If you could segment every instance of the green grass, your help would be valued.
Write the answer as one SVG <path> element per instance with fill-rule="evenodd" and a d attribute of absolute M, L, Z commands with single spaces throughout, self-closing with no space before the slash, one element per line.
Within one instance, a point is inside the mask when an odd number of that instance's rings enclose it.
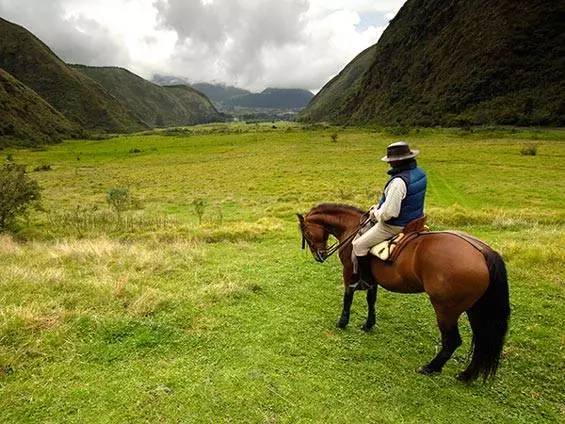
<path fill-rule="evenodd" d="M 464 343 L 440 376 L 429 378 L 414 371 L 433 356 L 439 344 L 433 309 L 424 295 L 408 296 L 379 291 L 376 329 L 367 335 L 360 330 L 366 310 L 362 294 L 355 299 L 350 327 L 343 331 L 335 328 L 341 305 L 340 265 L 335 258 L 322 266 L 301 250 L 295 214 L 325 200 L 369 206 L 386 180 L 386 167 L 378 160 L 394 137 L 368 128 L 340 130 L 337 144 L 329 136 L 337 130 L 277 124 L 276 131 L 267 126 L 205 126 L 183 131 L 121 137 L 109 140 L 65 142 L 42 151 L 10 150 L 16 162 L 33 167 L 50 164 L 52 171 L 33 173 L 43 188 L 43 211 L 33 212 L 13 234 L 0 237 L 0 422 L 289 422 L 561 422 L 565 419 L 564 358 L 565 173 L 560 165 L 565 155 L 565 134 L 560 130 L 486 131 L 427 130 L 410 133 L 405 139 L 422 151 L 420 163 L 431 177 L 426 207 L 434 228 L 457 228 L 479 236 L 503 253 L 509 272 L 513 313 L 502 365 L 495 383 L 464 386 L 453 378 L 465 366 L 470 334 L 466 318 L 461 323 Z M 105 203 L 106 189 L 126 186 L 138 200 L 141 208 L 128 212 L 119 226 Z M 195 197 L 208 200 L 201 227 L 191 205 Z M 537 156 L 520 155 L 524 144 L 537 143 Z"/>

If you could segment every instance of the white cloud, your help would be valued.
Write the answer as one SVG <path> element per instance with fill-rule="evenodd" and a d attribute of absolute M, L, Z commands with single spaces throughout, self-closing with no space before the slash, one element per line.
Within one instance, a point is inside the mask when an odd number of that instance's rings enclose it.
<path fill-rule="evenodd" d="M 193 81 L 219 81 L 257 90 L 270 86 L 308 88 L 316 91 L 361 51 L 377 41 L 386 24 L 402 5 L 405 0 L 49 0 L 0 0 L 0 16 L 25 26 L 44 41 L 66 61 L 95 65 L 114 65 L 126 67 L 148 78 L 154 72 L 184 76 Z"/>

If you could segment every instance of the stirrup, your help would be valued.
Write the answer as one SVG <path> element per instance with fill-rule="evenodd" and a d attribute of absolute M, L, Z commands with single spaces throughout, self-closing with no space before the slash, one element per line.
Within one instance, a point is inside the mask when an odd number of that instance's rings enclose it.
<path fill-rule="evenodd" d="M 360 279 L 358 279 L 356 283 L 352 284 L 351 284 L 347 287 L 355 291 L 358 290 L 364 289 L 368 289 L 372 288 L 372 285 L 364 280 Z M 361 287 L 358 286 L 361 285 Z"/>

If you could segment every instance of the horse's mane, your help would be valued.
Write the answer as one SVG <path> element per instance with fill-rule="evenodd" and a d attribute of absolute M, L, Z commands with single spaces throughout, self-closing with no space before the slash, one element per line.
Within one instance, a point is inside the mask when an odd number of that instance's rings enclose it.
<path fill-rule="evenodd" d="M 341 211 L 345 210 L 354 212 L 362 214 L 366 212 L 355 206 L 351 205 L 336 203 L 323 203 L 316 206 L 309 211 L 307 215 L 315 213 L 329 213 L 337 211 L 335 210 Z"/>

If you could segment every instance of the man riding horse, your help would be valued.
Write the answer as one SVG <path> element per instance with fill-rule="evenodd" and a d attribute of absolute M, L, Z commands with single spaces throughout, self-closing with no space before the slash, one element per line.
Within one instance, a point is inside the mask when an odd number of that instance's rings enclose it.
<path fill-rule="evenodd" d="M 304 215 L 298 214 L 303 250 L 307 245 L 316 262 L 324 262 L 337 251 L 343 267 L 344 292 L 342 313 L 336 325 L 340 328 L 348 326 L 355 289 L 366 288 L 368 315 L 362 329 L 369 332 L 376 323 L 376 308 L 377 286 L 396 293 L 426 293 L 434 309 L 441 336 L 441 348 L 431 361 L 419 368 L 419 372 L 426 374 L 439 373 L 462 342 L 458 328 L 459 317 L 466 312 L 472 331 L 471 359 L 465 370 L 457 376 L 461 381 L 470 382 L 481 376 L 486 379 L 494 376 L 499 365 L 510 316 L 508 279 L 504 261 L 500 255 L 484 242 L 470 235 L 457 231 L 429 231 L 421 229 L 427 176 L 416 164 L 415 158 L 419 152 L 411 149 L 405 141 L 388 145 L 385 161 L 391 164 L 390 176 L 379 203 L 372 208 L 369 214 L 374 223 L 370 228 L 365 224 L 366 212 L 354 206 L 326 203 L 317 205 Z M 407 234 L 392 256 L 385 258 L 369 255 L 370 248 L 402 231 Z M 331 234 L 339 241 L 328 248 L 328 239 Z M 360 264 L 355 271 L 355 258 Z"/>
<path fill-rule="evenodd" d="M 426 174 L 417 164 L 415 157 L 419 154 L 419 150 L 411 150 L 408 144 L 402 140 L 387 146 L 387 155 L 380 160 L 390 163 L 391 168 L 388 172 L 390 178 L 384 187 L 383 194 L 379 202 L 370 208 L 370 219 L 374 225 L 368 229 L 364 227 L 352 242 L 354 258 L 358 265 L 357 280 L 356 287 L 371 287 L 373 283 L 369 262 L 369 252 L 372 247 L 385 240 L 389 239 L 402 231 L 409 222 L 423 216 L 424 202 L 427 184 Z"/>

